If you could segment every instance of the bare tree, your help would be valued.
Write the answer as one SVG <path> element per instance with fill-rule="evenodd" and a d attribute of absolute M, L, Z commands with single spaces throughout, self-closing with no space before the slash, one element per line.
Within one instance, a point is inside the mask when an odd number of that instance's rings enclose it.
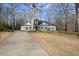
<path fill-rule="evenodd" d="M 63 4 L 61 4 L 64 12 L 65 18 L 65 31 L 67 31 L 67 27 L 69 26 L 67 26 L 68 16 L 68 4 L 67 3 L 65 4 L 61 3 Z"/>
<path fill-rule="evenodd" d="M 0 4 L 0 20 L 1 18 L 1 2 Z"/>
<path fill-rule="evenodd" d="M 0 19 L 1 21 L 1 17 L 2 9 L 2 3 L 0 3 Z"/>
<path fill-rule="evenodd" d="M 64 15 L 64 12 L 62 4 L 55 4 L 56 9 L 55 12 L 56 16 L 55 14 L 56 18 L 55 16 L 56 22 L 57 31 L 58 30 L 62 30 L 61 31 L 63 30 L 64 32 L 65 28 L 65 20 L 64 22 L 65 19 L 63 15 Z"/>
<path fill-rule="evenodd" d="M 74 27 L 75 23 L 75 20 L 74 22 L 75 18 L 75 13 L 74 9 L 75 11 L 74 6 L 75 8 L 74 4 L 64 4 L 60 3 L 62 4 L 57 4 L 56 8 L 57 7 L 56 11 L 57 9 L 56 13 L 57 11 L 58 15 L 56 19 L 57 19 L 56 22 L 60 25 L 56 26 L 60 29 L 58 30 L 62 29 L 60 30 L 70 31 L 74 31 L 75 25 Z M 68 6 L 71 6 L 71 9 L 69 10 L 68 11 Z"/>
<path fill-rule="evenodd" d="M 32 7 L 32 16 L 33 16 L 31 21 L 32 27 L 32 31 L 34 27 L 34 26 L 35 14 L 36 6 L 33 2 Z"/>
<path fill-rule="evenodd" d="M 0 31 L 1 29 L 1 14 L 2 4 L 0 2 Z"/>
<path fill-rule="evenodd" d="M 12 28 L 14 31 L 15 27 L 15 14 L 16 8 L 15 4 L 8 4 L 10 5 L 9 12 L 10 16 L 11 14 L 12 19 L 11 23 L 12 21 Z"/>
<path fill-rule="evenodd" d="M 75 21 L 75 32 L 78 32 L 79 30 L 79 3 L 74 4 L 76 5 L 76 13 L 77 19 Z"/>
<path fill-rule="evenodd" d="M 30 21 L 32 25 L 32 28 L 31 28 L 33 31 L 34 26 L 35 14 L 36 6 L 33 2 L 31 5 L 31 8 L 29 12 L 28 13 L 28 17 Z M 28 6 L 30 4 L 25 4 L 23 5 Z M 27 16 L 27 15 L 26 14 L 26 16 Z M 32 20 L 30 20 L 30 19 L 31 19 Z"/>

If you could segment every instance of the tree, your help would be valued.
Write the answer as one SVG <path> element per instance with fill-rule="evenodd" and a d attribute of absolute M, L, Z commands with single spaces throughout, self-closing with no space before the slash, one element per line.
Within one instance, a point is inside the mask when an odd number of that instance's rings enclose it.
<path fill-rule="evenodd" d="M 56 24 L 57 30 L 58 30 L 62 31 L 63 29 L 63 22 L 61 17 L 56 17 L 55 21 L 56 19 Z"/>
<path fill-rule="evenodd" d="M 9 14 L 11 15 L 12 21 L 11 20 L 12 26 L 13 31 L 15 28 L 15 17 L 16 5 L 14 4 L 8 4 L 10 5 L 9 10 Z"/>
<path fill-rule="evenodd" d="M 52 23 L 51 22 L 54 18 L 55 14 L 57 14 L 57 12 L 55 12 L 54 8 L 57 6 L 54 4 L 48 4 L 49 6 L 46 10 L 46 20 L 48 23 Z"/>
<path fill-rule="evenodd" d="M 33 30 L 34 29 L 35 11 L 36 10 L 36 5 L 34 3 L 31 4 L 31 8 L 28 14 L 28 17 L 32 25 L 31 29 Z M 28 6 L 29 4 L 24 4 L 25 6 Z M 30 19 L 29 16 L 30 16 Z M 27 15 L 26 16 L 27 16 Z M 31 19 L 31 20 L 30 20 Z"/>
<path fill-rule="evenodd" d="M 2 11 L 3 7 L 1 2 L 0 5 L 0 31 L 3 31 L 4 29 L 5 24 L 2 18 Z"/>
<path fill-rule="evenodd" d="M 64 3 L 61 4 L 64 12 L 65 18 L 65 31 L 67 31 L 67 27 L 69 26 L 67 26 L 68 16 L 68 4 L 67 3 L 63 4 Z"/>
<path fill-rule="evenodd" d="M 35 19 L 34 23 L 36 31 L 37 29 L 38 31 L 38 24 L 39 20 L 37 19 Z"/>
<path fill-rule="evenodd" d="M 1 19 L 1 14 L 2 4 L 0 2 L 0 21 Z"/>
<path fill-rule="evenodd" d="M 36 6 L 33 2 L 32 4 L 32 18 L 31 22 L 32 26 L 32 31 L 34 29 L 34 25 L 35 15 Z"/>
<path fill-rule="evenodd" d="M 75 32 L 78 32 L 79 30 L 79 3 L 74 4 L 76 5 L 76 13 L 77 19 L 75 21 Z"/>
<path fill-rule="evenodd" d="M 65 29 L 65 23 L 64 12 L 63 7 L 65 7 L 61 5 L 63 4 L 55 4 L 55 7 L 56 9 L 54 14 L 57 14 L 55 16 L 55 20 L 56 24 L 55 22 L 57 30 L 64 31 Z"/>

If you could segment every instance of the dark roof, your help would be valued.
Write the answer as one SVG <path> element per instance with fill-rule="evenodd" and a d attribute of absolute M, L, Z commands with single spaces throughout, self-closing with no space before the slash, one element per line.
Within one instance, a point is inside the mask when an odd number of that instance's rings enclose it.
<path fill-rule="evenodd" d="M 48 23 L 47 21 L 42 21 L 38 24 L 38 25 L 42 26 L 40 25 L 45 26 L 55 26 L 55 24 Z M 49 25 L 42 25 L 42 23 L 45 23 Z"/>

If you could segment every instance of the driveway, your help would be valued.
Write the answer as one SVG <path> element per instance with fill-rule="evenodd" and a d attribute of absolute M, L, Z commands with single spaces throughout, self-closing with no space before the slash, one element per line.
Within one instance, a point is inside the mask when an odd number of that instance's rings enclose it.
<path fill-rule="evenodd" d="M 0 42 L 0 55 L 5 56 L 47 56 L 49 55 L 45 52 L 47 51 L 44 51 L 36 41 L 32 39 L 32 37 L 28 34 L 30 33 L 24 32 L 16 31 L 18 32 L 15 32 L 9 37 L 4 41 Z"/>

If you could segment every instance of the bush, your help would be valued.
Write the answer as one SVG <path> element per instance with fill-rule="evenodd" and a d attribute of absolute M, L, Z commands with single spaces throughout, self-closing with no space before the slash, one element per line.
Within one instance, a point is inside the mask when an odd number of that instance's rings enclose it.
<path fill-rule="evenodd" d="M 26 31 L 29 32 L 37 32 L 37 30 L 32 30 L 30 31 Z"/>
<path fill-rule="evenodd" d="M 14 32 L 15 31 L 10 29 L 6 29 L 2 31 L 10 32 Z"/>

